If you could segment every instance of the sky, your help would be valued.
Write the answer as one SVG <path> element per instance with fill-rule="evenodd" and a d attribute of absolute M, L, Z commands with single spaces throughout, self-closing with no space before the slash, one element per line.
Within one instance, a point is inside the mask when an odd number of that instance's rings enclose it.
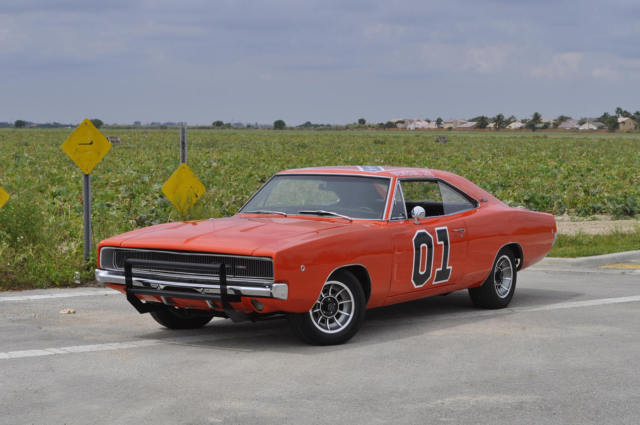
<path fill-rule="evenodd" d="M 372 123 L 397 118 L 464 118 L 501 113 L 525 117 L 536 111 L 549 118 L 563 114 L 575 117 L 598 116 L 619 106 L 632 111 L 640 110 L 640 3 L 636 0 L 582 1 L 542 0 L 445 1 L 407 0 L 284 0 L 280 1 L 242 0 L 2 0 L 0 7 L 0 121 L 79 122 L 85 117 L 102 119 L 106 123 L 185 121 L 190 124 L 209 124 L 215 120 L 268 123 L 281 118 L 292 126 L 304 122 L 344 124 L 363 118 Z"/>

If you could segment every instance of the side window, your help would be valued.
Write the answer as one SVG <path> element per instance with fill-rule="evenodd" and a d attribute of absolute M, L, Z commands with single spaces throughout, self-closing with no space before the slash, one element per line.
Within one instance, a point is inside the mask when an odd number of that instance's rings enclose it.
<path fill-rule="evenodd" d="M 421 180 L 415 180 L 413 181 L 402 181 L 401 184 L 406 206 L 406 211 L 409 213 L 416 206 L 424 207 L 427 217 L 447 215 L 475 208 L 475 204 L 462 193 L 451 186 L 441 181 Z"/>
<path fill-rule="evenodd" d="M 401 188 L 399 182 L 396 186 L 396 188 L 390 220 L 396 220 L 407 219 L 407 212 L 405 206 Z"/>
<path fill-rule="evenodd" d="M 467 210 L 469 209 L 473 209 L 475 205 L 465 196 L 450 186 L 442 182 L 438 182 L 442 198 L 443 212 L 445 215 Z"/>
<path fill-rule="evenodd" d="M 402 182 L 402 189 L 405 199 L 405 200 L 413 202 L 442 202 L 442 200 L 437 182 L 424 180 L 422 181 L 406 181 Z"/>
<path fill-rule="evenodd" d="M 442 198 L 440 189 L 436 181 L 422 180 L 418 180 L 414 181 L 402 181 L 402 189 L 406 204 L 406 208 L 409 212 L 416 206 L 420 206 L 424 208 L 427 216 L 437 216 L 444 215 Z"/>

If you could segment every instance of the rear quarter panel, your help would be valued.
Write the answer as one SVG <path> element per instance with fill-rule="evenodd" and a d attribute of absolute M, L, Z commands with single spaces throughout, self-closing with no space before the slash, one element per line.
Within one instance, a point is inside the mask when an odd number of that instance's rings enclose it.
<path fill-rule="evenodd" d="M 523 209 L 506 207 L 496 203 L 494 204 L 479 207 L 473 217 L 468 219 L 469 237 L 468 257 L 469 265 L 469 281 L 472 282 L 471 286 L 477 286 L 483 283 L 490 271 L 498 251 L 507 244 L 515 243 L 519 245 L 523 252 L 524 261 L 520 268 L 525 268 L 541 260 L 551 249 L 556 231 L 555 219 L 551 214 L 536 212 Z"/>

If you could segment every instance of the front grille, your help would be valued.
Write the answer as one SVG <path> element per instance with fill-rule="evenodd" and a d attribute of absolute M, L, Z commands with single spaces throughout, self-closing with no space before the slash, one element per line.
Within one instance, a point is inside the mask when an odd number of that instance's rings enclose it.
<path fill-rule="evenodd" d="M 153 271 L 174 274 L 183 274 L 212 277 L 217 275 L 198 268 L 198 265 L 207 265 L 224 263 L 228 278 L 241 278 L 273 280 L 273 261 L 269 258 L 242 256 L 234 256 L 219 254 L 147 250 L 123 249 L 106 247 L 101 250 L 101 268 L 123 271 L 125 258 L 182 263 L 189 263 L 188 267 L 182 266 L 154 267 Z"/>

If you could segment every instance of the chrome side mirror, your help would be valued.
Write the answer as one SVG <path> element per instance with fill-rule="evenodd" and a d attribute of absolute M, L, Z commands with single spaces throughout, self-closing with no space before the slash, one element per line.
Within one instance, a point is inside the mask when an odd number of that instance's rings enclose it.
<path fill-rule="evenodd" d="M 419 219 L 424 218 L 426 214 L 425 210 L 423 207 L 419 206 L 415 206 L 411 211 L 411 216 L 413 217 L 414 221 L 415 224 L 419 224 Z"/>

